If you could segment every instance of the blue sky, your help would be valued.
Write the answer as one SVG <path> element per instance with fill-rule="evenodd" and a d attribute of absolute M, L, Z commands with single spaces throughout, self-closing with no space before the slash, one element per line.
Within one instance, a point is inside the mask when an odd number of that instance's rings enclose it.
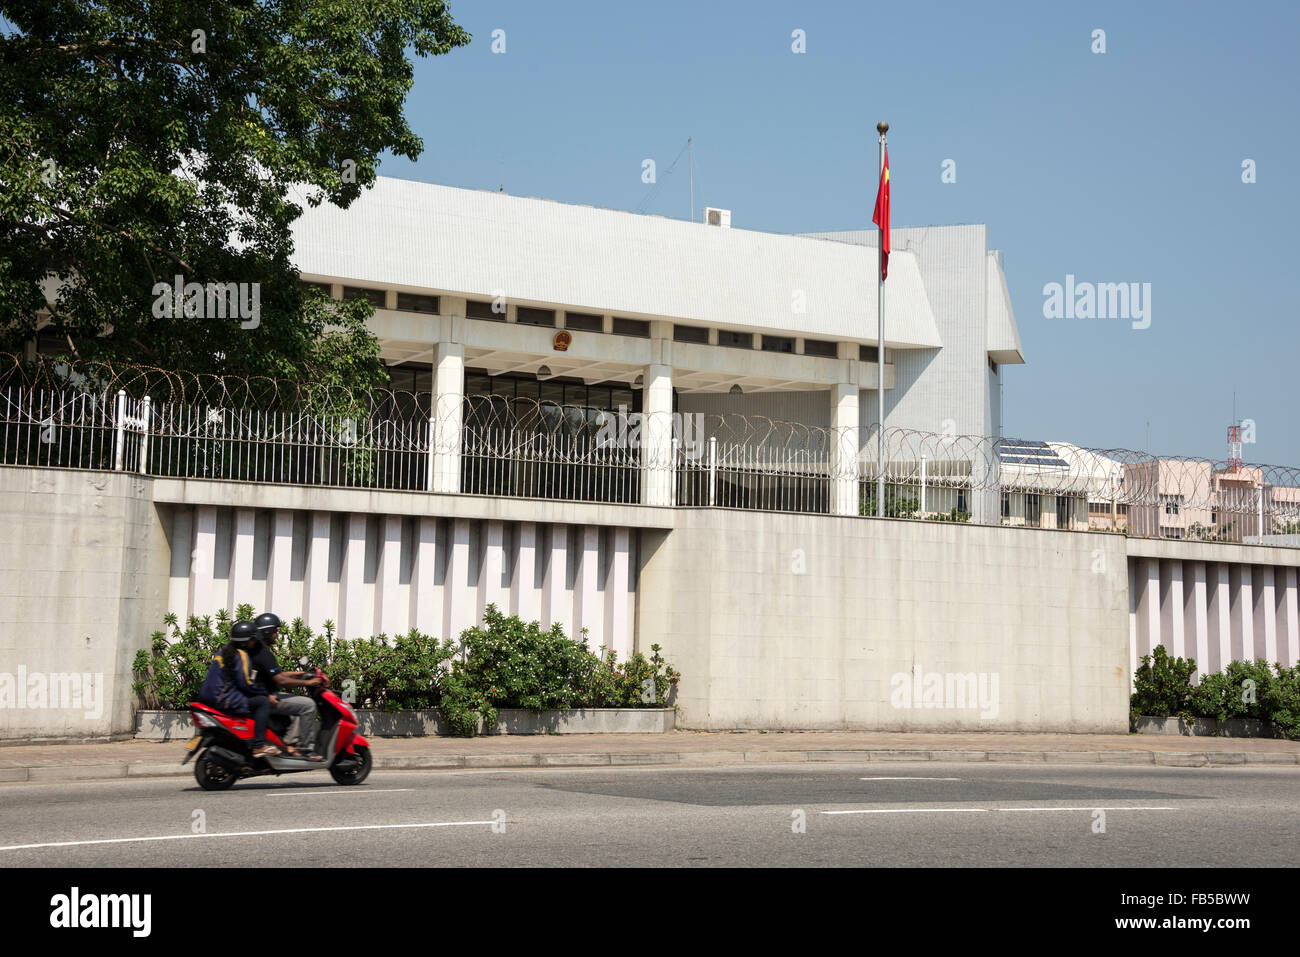
<path fill-rule="evenodd" d="M 459 186 L 496 189 L 503 178 L 507 193 L 634 210 L 646 199 L 641 160 L 656 160 L 660 184 L 643 211 L 682 218 L 690 215 L 686 159 L 666 173 L 689 135 L 695 137 L 696 210 L 706 204 L 732 209 L 734 226 L 780 233 L 869 227 L 876 176 L 875 122 L 889 120 L 894 226 L 986 222 L 991 247 L 1001 249 L 1028 364 L 1005 371 L 1006 433 L 1102 447 L 1147 448 L 1158 453 L 1224 457 L 1235 388 L 1238 416 L 1256 420 L 1256 442 L 1243 450 L 1248 460 L 1300 466 L 1300 427 L 1296 423 L 1298 206 L 1300 5 L 1281 3 L 1004 3 L 656 2 L 453 2 L 452 14 L 475 38 L 468 47 L 418 63 L 407 115 L 427 146 L 418 162 L 388 158 L 383 174 Z M 1140 331 L 1123 319 L 1045 319 L 1043 286 L 1069 273 L 1081 281 L 1151 283 L 1151 326 Z M 940 182 L 944 159 L 956 161 L 956 183 Z M 807 53 L 791 52 L 794 29 L 805 30 Z M 1257 183 L 1242 183 L 1244 159 L 1255 160 Z M 506 53 L 490 51 L 495 29 L 505 30 Z M 1105 30 L 1106 53 L 1091 52 L 1095 29 Z"/>

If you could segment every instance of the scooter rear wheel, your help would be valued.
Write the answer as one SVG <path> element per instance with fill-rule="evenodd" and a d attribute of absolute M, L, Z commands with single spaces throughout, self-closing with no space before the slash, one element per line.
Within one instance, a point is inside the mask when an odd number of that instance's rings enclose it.
<path fill-rule="evenodd" d="M 237 778 L 235 773 L 221 765 L 205 753 L 198 758 L 195 764 L 194 772 L 197 783 L 205 790 L 226 790 L 233 786 Z"/>
<path fill-rule="evenodd" d="M 331 776 L 339 785 L 354 785 L 362 783 L 369 775 L 372 765 L 372 760 L 370 749 L 364 746 L 356 746 L 356 760 L 340 764 L 336 763 L 330 767 Z"/>

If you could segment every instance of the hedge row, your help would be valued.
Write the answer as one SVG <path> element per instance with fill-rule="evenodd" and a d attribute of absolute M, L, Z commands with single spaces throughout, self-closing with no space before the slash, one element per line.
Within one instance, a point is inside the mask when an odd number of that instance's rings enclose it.
<path fill-rule="evenodd" d="M 333 622 L 327 621 L 321 634 L 315 634 L 298 618 L 282 629 L 273 651 L 286 670 L 312 665 L 322 668 L 334 689 L 357 707 L 386 711 L 437 709 L 454 733 L 472 737 L 480 720 L 491 725 L 502 707 L 534 710 L 610 707 L 664 707 L 680 676 L 664 659 L 657 644 L 648 659 L 639 652 L 621 664 L 611 650 L 590 651 L 584 641 L 569 639 L 558 625 L 546 630 L 513 616 L 506 617 L 490 604 L 480 625 L 463 631 L 460 643 L 434 639 L 415 630 L 390 638 L 385 635 L 350 640 L 335 638 Z M 134 690 L 145 709 L 182 710 L 196 697 L 213 655 L 227 643 L 232 622 L 256 617 L 252 606 L 240 605 L 233 619 L 224 609 L 209 617 L 189 617 L 183 630 L 175 613 L 165 616 L 166 631 L 153 632 L 149 648 L 139 650 L 134 661 Z"/>
<path fill-rule="evenodd" d="M 1135 723 L 1138 715 L 1225 720 L 1232 718 L 1250 718 L 1273 723 L 1289 738 L 1300 739 L 1300 666 L 1287 668 L 1260 660 L 1231 662 L 1224 672 L 1203 675 L 1198 685 L 1193 683 L 1192 676 L 1196 669 L 1196 660 L 1170 657 L 1162 645 L 1156 647 L 1151 655 L 1144 656 L 1136 673 L 1131 704 L 1131 716 Z"/>

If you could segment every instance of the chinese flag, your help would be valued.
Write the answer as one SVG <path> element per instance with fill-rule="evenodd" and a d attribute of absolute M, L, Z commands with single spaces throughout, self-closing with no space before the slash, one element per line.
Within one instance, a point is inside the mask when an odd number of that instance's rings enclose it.
<path fill-rule="evenodd" d="M 890 249 L 890 180 L 887 146 L 872 222 L 881 229 L 881 247 L 880 268 L 882 283 L 887 277 L 887 268 Z"/>

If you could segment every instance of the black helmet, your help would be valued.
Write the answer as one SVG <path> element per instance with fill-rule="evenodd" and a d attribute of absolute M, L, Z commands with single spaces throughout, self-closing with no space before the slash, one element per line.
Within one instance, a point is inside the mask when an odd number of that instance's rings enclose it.
<path fill-rule="evenodd" d="M 258 634 L 254 624 L 247 621 L 238 621 L 232 627 L 230 633 L 230 640 L 232 644 L 241 647 L 245 647 L 257 638 Z"/>
<path fill-rule="evenodd" d="M 265 639 L 266 633 L 280 628 L 282 623 L 279 617 L 272 613 L 268 612 L 260 615 L 255 619 L 254 626 L 259 634 Z"/>

